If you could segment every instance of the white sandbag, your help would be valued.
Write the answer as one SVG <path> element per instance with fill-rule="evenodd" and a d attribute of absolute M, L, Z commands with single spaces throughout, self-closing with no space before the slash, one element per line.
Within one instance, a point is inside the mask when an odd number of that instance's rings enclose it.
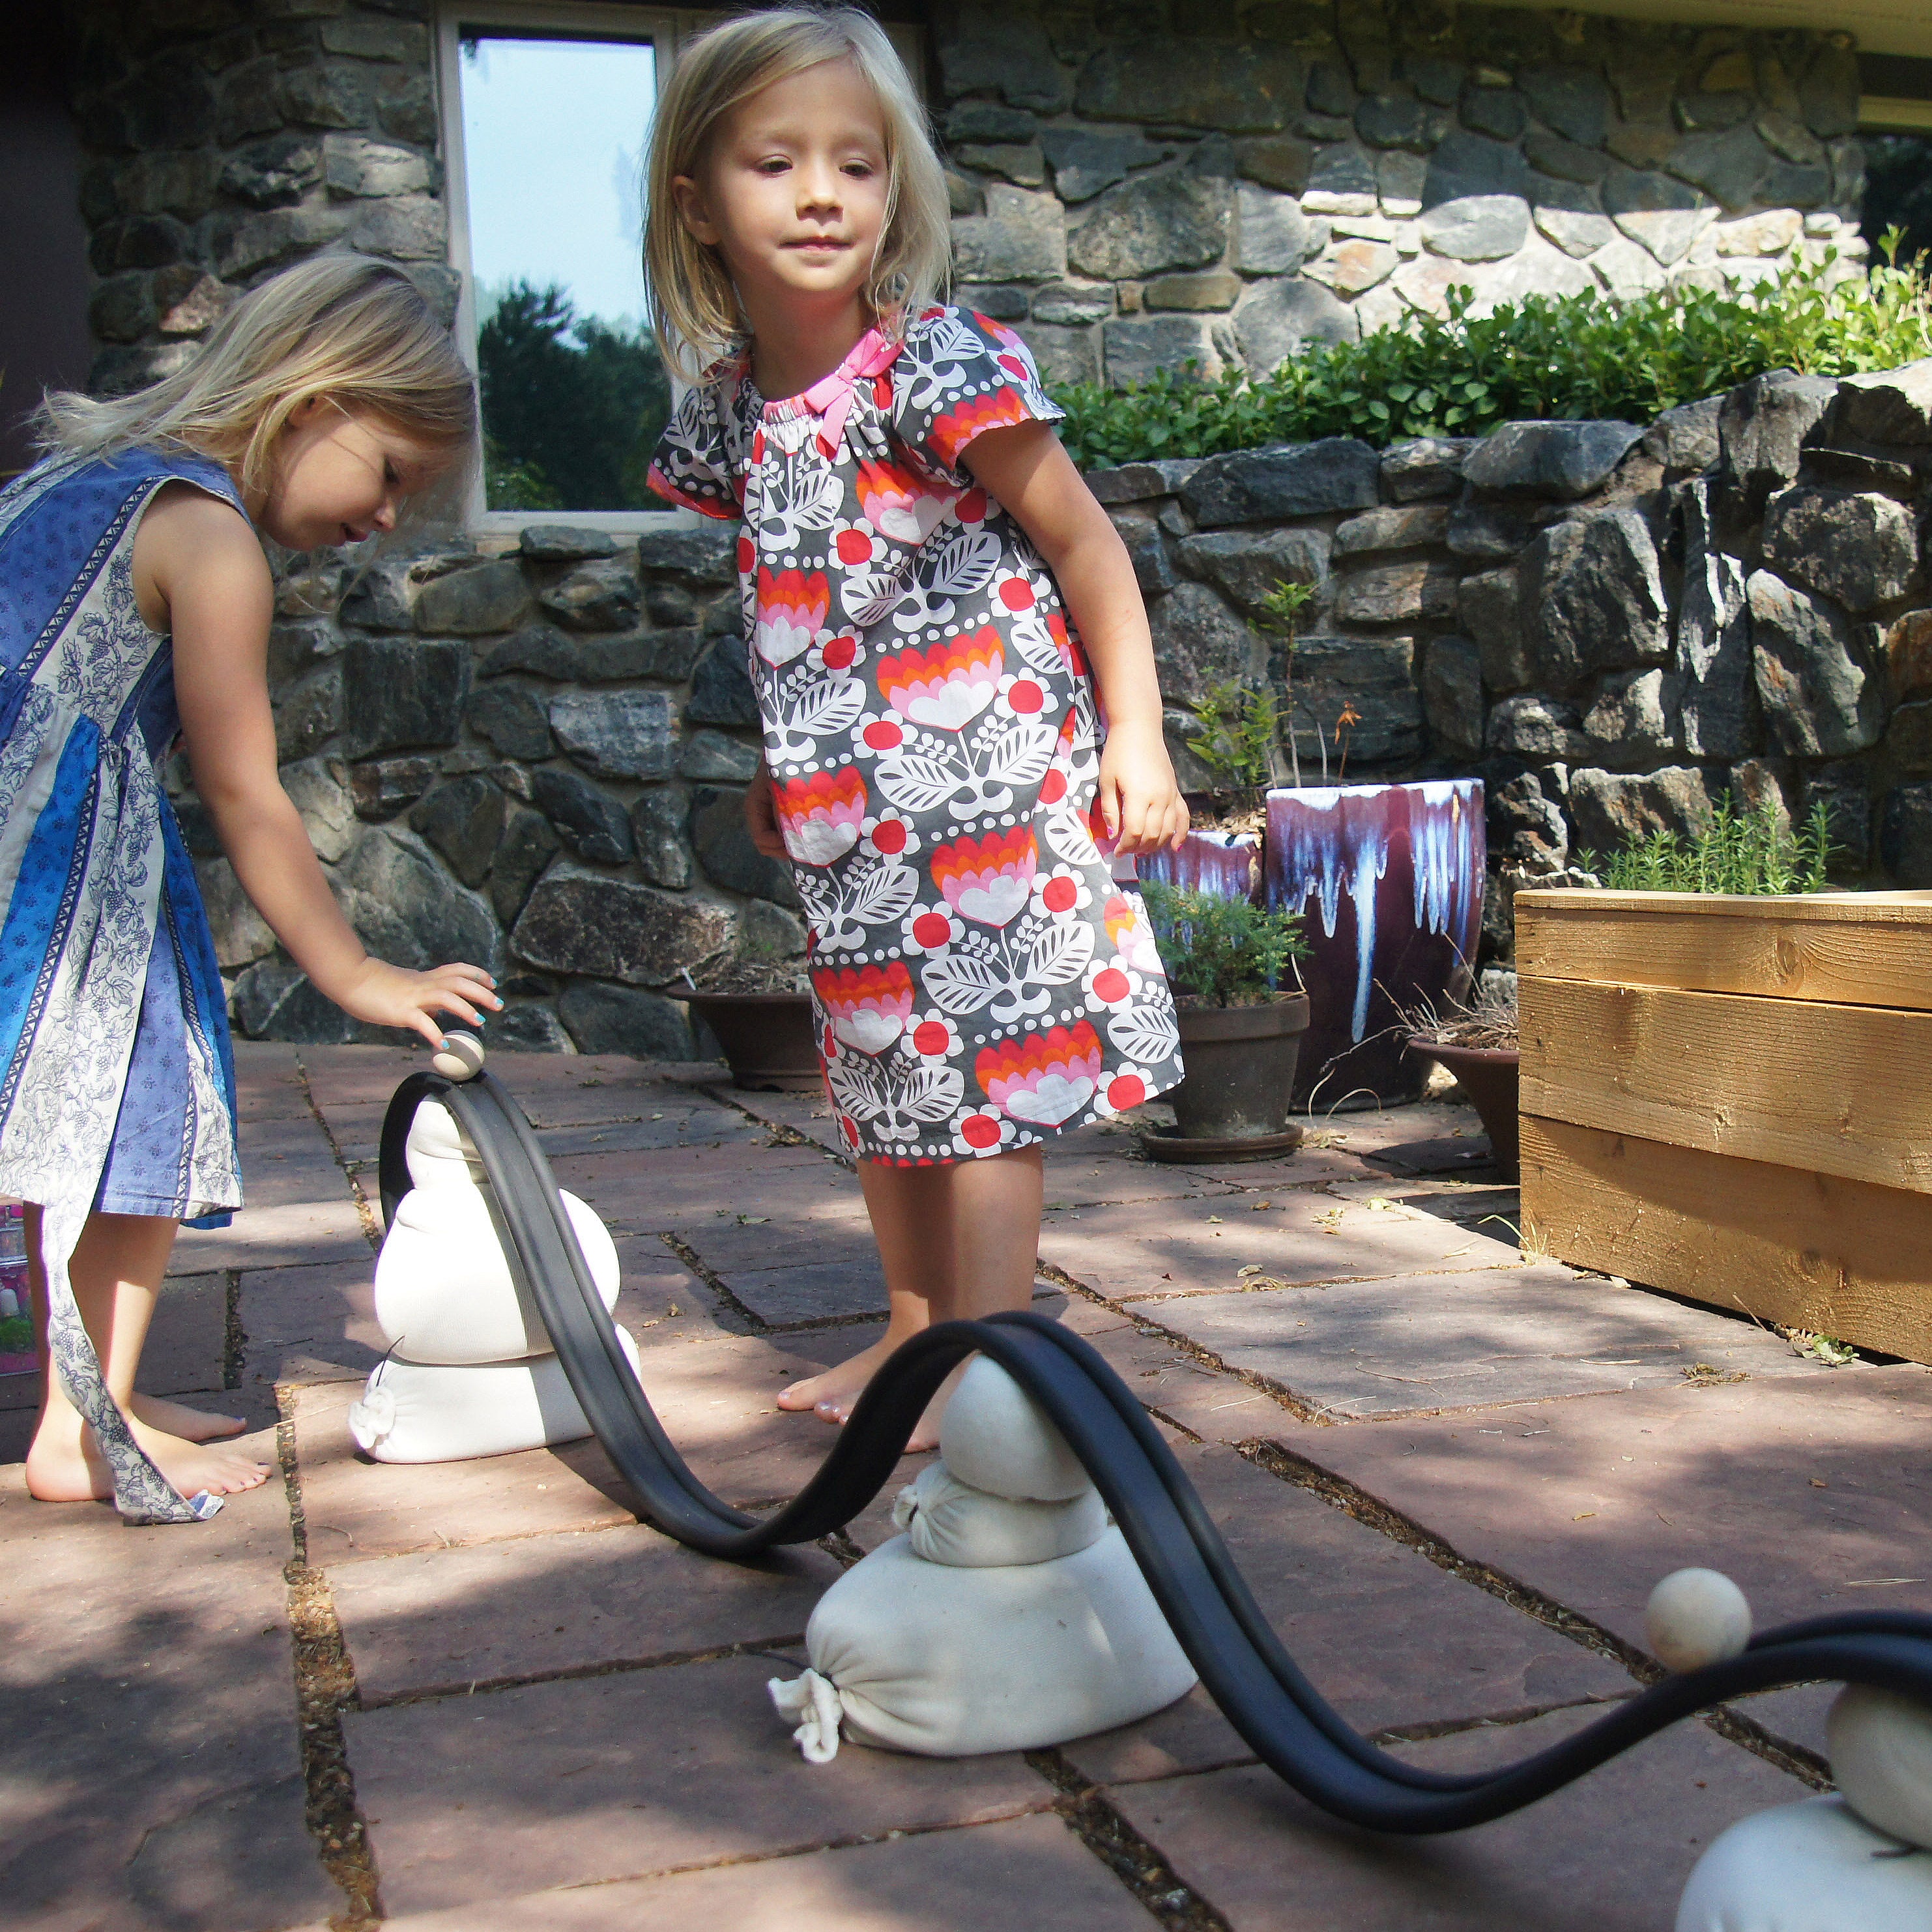
<path fill-rule="evenodd" d="M 1700 1859 L 1682 1893 L 1674 1932 L 1932 1932 L 1932 1854 L 1910 1852 L 1897 1840 L 1870 1827 L 1835 1795 L 1778 1808 L 1744 1819 L 1720 1833 Z"/>
<path fill-rule="evenodd" d="M 950 1756 L 1046 1747 L 1112 1728 L 1150 1714 L 1183 1696 L 1196 1680 L 1118 1528 L 1108 1527 L 1089 1548 L 1049 1562 L 998 1568 L 956 1568 L 919 1558 L 904 1536 L 892 1538 L 839 1578 L 814 1610 L 806 1636 L 812 1671 L 835 1689 L 846 1736 L 854 1741 L 914 1754 Z M 809 1679 L 773 1687 L 776 1702 L 787 1715 L 812 1698 Z M 837 1747 L 819 1724 L 810 1734 L 822 1756 Z"/>
<path fill-rule="evenodd" d="M 424 1101 L 419 1103 L 412 1120 L 405 1146 L 406 1161 L 413 1190 L 445 1186 L 477 1186 L 486 1181 L 483 1164 L 448 1108 L 440 1102 Z"/>
<path fill-rule="evenodd" d="M 942 1461 L 934 1461 L 898 1492 L 892 1516 L 896 1527 L 905 1531 L 914 1554 L 937 1564 L 967 1568 L 1029 1565 L 1066 1556 L 1091 1546 L 1107 1528 L 1108 1516 L 1097 1492 L 1090 1485 L 1078 1496 L 1060 1502 L 1016 1500 L 990 1495 L 959 1481 Z"/>
<path fill-rule="evenodd" d="M 555 1354 L 524 1360 L 467 1366 L 424 1365 L 391 1358 L 373 1372 L 362 1396 L 349 1411 L 350 1431 L 359 1447 L 378 1462 L 398 1463 L 439 1462 L 494 1456 L 582 1439 L 592 1432 Z M 634 1374 L 639 1366 L 635 1344 L 621 1328 L 617 1337 Z"/>
<path fill-rule="evenodd" d="M 487 1190 L 450 1184 L 415 1189 L 400 1202 L 376 1264 L 374 1300 L 376 1318 L 387 1344 L 416 1364 L 466 1364 L 518 1360 L 550 1351 L 550 1337 L 534 1304 L 518 1294 Z M 593 1209 L 566 1190 L 560 1192 L 607 1310 L 615 1306 L 621 1274 L 614 1244 Z"/>
<path fill-rule="evenodd" d="M 1077 1497 L 1091 1486 L 1087 1472 L 1053 1425 L 1006 1371 L 986 1356 L 973 1358 L 948 1403 L 941 1421 L 940 1456 L 959 1480 L 983 1492 L 1009 1498 L 1060 1501 Z"/>
<path fill-rule="evenodd" d="M 1834 1779 L 1844 1799 L 1865 1823 L 1918 1847 L 1932 1846 L 1932 1712 L 1916 1699 L 1864 1685 L 1847 1684 L 1840 1691 L 1827 1717 L 1826 1744 Z"/>

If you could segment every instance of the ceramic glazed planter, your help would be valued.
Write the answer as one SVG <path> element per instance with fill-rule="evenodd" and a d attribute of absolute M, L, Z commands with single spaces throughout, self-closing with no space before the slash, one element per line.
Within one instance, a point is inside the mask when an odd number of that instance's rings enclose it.
<path fill-rule="evenodd" d="M 1298 1102 L 1322 1110 L 1414 1099 L 1425 1077 L 1420 1064 L 1405 1052 L 1412 1024 L 1402 1017 L 1425 1008 L 1438 1012 L 1467 998 L 1480 936 L 1486 856 L 1481 782 L 1466 779 L 1392 784 L 1274 790 L 1270 794 L 1264 879 L 1269 908 L 1301 914 L 1311 955 L 1298 962 L 1312 1010 L 1298 1077 Z"/>
<path fill-rule="evenodd" d="M 1262 841 L 1258 835 L 1203 830 L 1189 832 L 1178 850 L 1163 846 L 1158 852 L 1139 854 L 1136 861 L 1138 882 L 1209 892 L 1219 898 L 1252 898 L 1259 888 Z"/>
<path fill-rule="evenodd" d="M 1486 1048 L 1441 1044 L 1416 1036 L 1408 1042 L 1410 1052 L 1423 1059 L 1436 1061 L 1453 1075 L 1478 1112 L 1490 1142 L 1494 1165 L 1505 1179 L 1515 1182 L 1520 1173 L 1519 1130 L 1520 1052 L 1516 1048 Z"/>
<path fill-rule="evenodd" d="M 717 1038 L 731 1070 L 734 1085 L 742 1089 L 808 1092 L 820 1091 L 824 1080 L 817 1050 L 812 998 L 803 992 L 746 994 L 693 994 L 685 996 L 693 1016 L 706 1021 Z"/>
<path fill-rule="evenodd" d="M 1143 1144 L 1154 1159 L 1178 1161 L 1258 1158 L 1286 1151 L 1298 1143 L 1300 1132 L 1292 1120 L 1296 1064 L 1310 1016 L 1307 997 L 1291 993 L 1257 1006 L 1228 1007 L 1180 1004 L 1176 1011 L 1186 1076 L 1168 1096 L 1176 1112 L 1176 1130 L 1143 1135 Z"/>

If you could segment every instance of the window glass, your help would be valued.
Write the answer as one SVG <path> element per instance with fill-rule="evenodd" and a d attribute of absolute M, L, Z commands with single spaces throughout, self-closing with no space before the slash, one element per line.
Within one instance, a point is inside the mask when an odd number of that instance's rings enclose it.
<path fill-rule="evenodd" d="M 460 86 L 469 233 L 484 430 L 487 503 L 490 510 L 609 510 L 664 507 L 645 487 L 650 457 L 669 412 L 669 389 L 644 320 L 640 250 L 644 162 L 656 92 L 656 51 L 649 42 L 574 38 L 465 27 L 460 38 Z"/>

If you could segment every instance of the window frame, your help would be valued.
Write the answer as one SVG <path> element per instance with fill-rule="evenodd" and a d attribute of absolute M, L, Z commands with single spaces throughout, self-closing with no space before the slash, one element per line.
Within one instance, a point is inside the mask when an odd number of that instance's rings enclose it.
<path fill-rule="evenodd" d="M 682 42 L 726 16 L 724 10 L 638 6 L 619 0 L 438 0 L 434 76 L 448 237 L 448 262 L 460 284 L 453 333 L 460 354 L 474 375 L 479 369 L 461 96 L 460 40 L 464 28 L 518 31 L 558 38 L 647 42 L 654 47 L 656 86 L 660 100 Z M 539 523 L 623 536 L 698 525 L 706 520 L 697 512 L 667 506 L 663 509 L 558 510 L 490 510 L 480 462 L 476 469 L 463 518 L 466 532 L 479 536 L 512 537 Z M 882 24 L 924 93 L 922 29 L 915 26 Z M 673 396 L 681 389 L 674 377 Z"/>

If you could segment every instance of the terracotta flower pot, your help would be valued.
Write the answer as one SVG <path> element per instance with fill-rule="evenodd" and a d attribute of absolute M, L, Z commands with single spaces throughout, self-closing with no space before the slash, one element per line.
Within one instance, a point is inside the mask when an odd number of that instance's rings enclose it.
<path fill-rule="evenodd" d="M 1271 908 L 1301 913 L 1311 955 L 1298 963 L 1311 1004 L 1310 1025 L 1301 1058 L 1298 1100 L 1325 1112 L 1340 1105 L 1400 1102 L 1416 1097 L 1423 1075 L 1419 1062 L 1405 1057 L 1404 1011 L 1445 1010 L 1460 1003 L 1469 986 L 1480 936 L 1486 855 L 1483 785 L 1474 779 L 1273 790 L 1270 793 L 1264 866 L 1267 902 Z"/>
<path fill-rule="evenodd" d="M 1454 1076 L 1477 1110 L 1491 1144 L 1495 1165 L 1509 1180 L 1516 1181 L 1520 1174 L 1519 1128 L 1520 1052 L 1515 1048 L 1483 1048 L 1438 1044 L 1421 1037 L 1412 1037 L 1407 1044 L 1416 1056 L 1440 1064 Z"/>
<path fill-rule="evenodd" d="M 1180 1005 L 1176 1010 L 1186 1076 L 1168 1096 L 1176 1112 L 1175 1132 L 1144 1136 L 1144 1143 L 1157 1159 L 1238 1158 L 1282 1152 L 1299 1140 L 1292 1118 L 1295 1066 L 1310 1010 L 1306 996 L 1297 992 L 1252 1006 L 1223 1007 Z"/>
<path fill-rule="evenodd" d="M 803 992 L 744 994 L 694 994 L 686 996 L 691 1012 L 708 1024 L 723 1049 L 736 1086 L 742 1089 L 808 1092 L 820 1091 L 824 1079 L 817 1048 L 812 998 Z"/>

